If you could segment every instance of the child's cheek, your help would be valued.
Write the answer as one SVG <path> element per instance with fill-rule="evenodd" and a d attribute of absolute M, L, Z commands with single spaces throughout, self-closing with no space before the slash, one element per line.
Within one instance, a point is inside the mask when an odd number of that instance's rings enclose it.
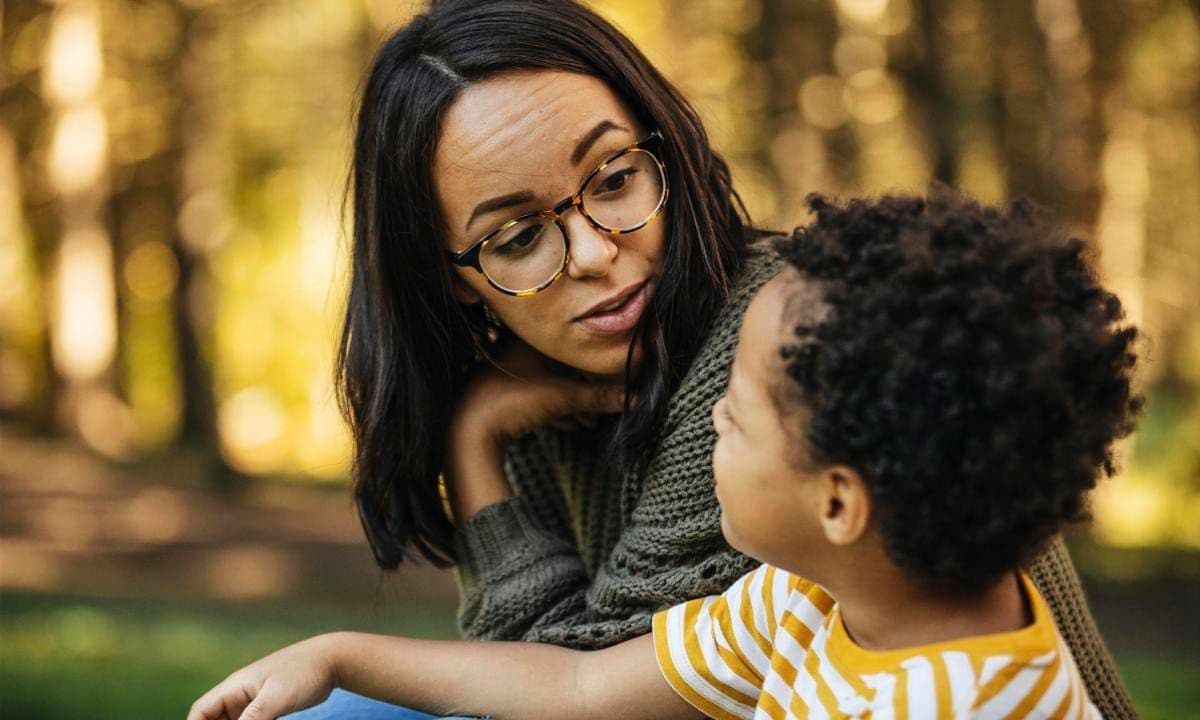
<path fill-rule="evenodd" d="M 720 484 L 723 473 L 726 442 L 719 436 L 714 446 L 712 454 L 712 467 L 715 484 Z"/>

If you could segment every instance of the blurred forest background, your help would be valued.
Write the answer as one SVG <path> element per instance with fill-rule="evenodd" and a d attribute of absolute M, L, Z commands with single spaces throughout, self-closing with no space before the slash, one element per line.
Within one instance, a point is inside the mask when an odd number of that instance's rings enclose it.
<path fill-rule="evenodd" d="M 453 634 L 454 585 L 447 575 L 420 567 L 382 578 L 374 569 L 347 495 L 348 437 L 331 394 L 331 365 L 347 276 L 342 201 L 354 98 L 373 52 L 421 3 L 377 0 L 4 0 L 0 23 L 0 630 L 0 717 L 181 717 L 188 702 L 237 665 L 315 631 L 350 627 L 436 636 Z M 803 222 L 806 192 L 873 193 L 943 181 L 993 203 L 1024 194 L 1042 202 L 1065 229 L 1095 239 L 1099 268 L 1144 332 L 1142 385 L 1151 402 L 1140 432 L 1123 447 L 1123 473 L 1094 493 L 1095 524 L 1070 538 L 1099 620 L 1146 717 L 1200 716 L 1200 2 L 1177 0 L 597 0 L 590 4 L 621 27 L 698 107 L 758 225 L 782 230 Z"/>

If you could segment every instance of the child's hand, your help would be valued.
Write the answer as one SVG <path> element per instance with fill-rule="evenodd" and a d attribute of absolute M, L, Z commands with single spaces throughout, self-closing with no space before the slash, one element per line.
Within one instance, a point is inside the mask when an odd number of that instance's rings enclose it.
<path fill-rule="evenodd" d="M 332 636 L 317 636 L 284 648 L 235 672 L 201 697 L 191 707 L 186 720 L 274 720 L 280 716 L 316 705 L 327 697 L 334 687 L 335 677 L 331 645 L 335 642 Z"/>

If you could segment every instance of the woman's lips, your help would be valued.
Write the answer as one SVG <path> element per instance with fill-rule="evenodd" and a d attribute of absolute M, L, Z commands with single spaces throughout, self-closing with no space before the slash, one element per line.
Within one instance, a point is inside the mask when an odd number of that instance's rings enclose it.
<path fill-rule="evenodd" d="M 618 334 L 626 332 L 635 327 L 641 317 L 646 305 L 648 283 L 643 283 L 623 304 L 610 311 L 593 313 L 576 320 L 586 328 L 598 334 Z"/>

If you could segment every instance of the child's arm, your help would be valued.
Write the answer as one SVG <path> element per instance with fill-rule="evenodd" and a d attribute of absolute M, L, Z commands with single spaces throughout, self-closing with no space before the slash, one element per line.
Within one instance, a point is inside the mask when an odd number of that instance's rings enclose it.
<path fill-rule="evenodd" d="M 490 715 L 499 720 L 510 718 L 697 718 L 700 714 L 671 689 L 658 668 L 651 634 L 603 650 L 586 652 L 533 643 L 463 642 L 419 640 L 358 633 L 334 633 L 307 640 L 284 649 L 236 672 L 194 704 L 187 720 L 270 720 L 320 702 L 334 686 L 384 701 L 429 712 Z"/>

